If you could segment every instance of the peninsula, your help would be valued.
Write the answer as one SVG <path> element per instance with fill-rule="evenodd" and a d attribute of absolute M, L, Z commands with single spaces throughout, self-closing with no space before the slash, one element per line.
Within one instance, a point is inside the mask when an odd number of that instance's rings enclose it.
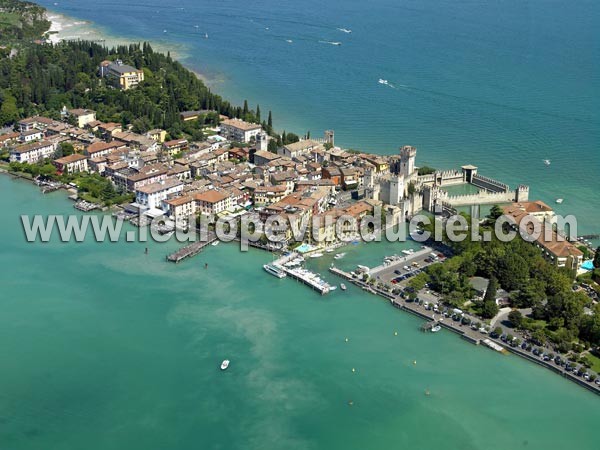
<path fill-rule="evenodd" d="M 321 137 L 276 130 L 271 112 L 265 116 L 259 107 L 237 106 L 210 91 L 199 79 L 168 54 L 157 53 L 149 43 L 107 48 L 96 43 L 82 41 L 50 42 L 46 33 L 49 25 L 40 7 L 26 2 L 4 1 L 0 14 L 4 16 L 0 58 L 0 155 L 3 171 L 37 182 L 45 191 L 63 188 L 69 190 L 77 208 L 84 211 L 112 207 L 116 216 L 142 227 L 159 221 L 162 233 L 194 228 L 204 218 L 212 222 L 222 217 L 238 222 L 250 216 L 263 225 L 273 218 L 320 224 L 298 240 L 290 227 L 276 243 L 264 235 L 253 246 L 285 254 L 266 271 L 274 276 L 296 278 L 324 295 L 333 287 L 310 272 L 293 266 L 345 244 L 336 231 L 336 219 L 348 216 L 358 224 L 379 213 L 386 228 L 401 227 L 423 211 L 442 224 L 461 214 L 482 226 L 476 237 L 493 230 L 500 216 L 510 216 L 520 231 L 530 224 L 549 230 L 549 238 L 530 243 L 519 237 L 509 243 L 496 239 L 487 242 L 474 238 L 469 226 L 462 230 L 472 237 L 456 243 L 446 238 L 427 241 L 420 254 L 390 255 L 380 268 L 360 267 L 351 273 L 332 267 L 333 273 L 402 307 L 495 349 L 505 348 L 547 366 L 597 393 L 600 388 L 600 307 L 598 303 L 600 255 L 580 236 L 578 241 L 565 239 L 550 205 L 530 198 L 529 186 L 521 184 L 513 188 L 467 163 L 453 170 L 438 170 L 417 165 L 417 148 L 403 145 L 396 155 L 384 156 L 337 147 L 334 130 L 326 130 Z M 212 233 L 210 241 L 181 249 L 170 260 L 176 262 L 195 255 L 216 238 Z M 466 206 L 475 206 L 470 216 L 463 212 Z M 491 210 L 479 217 L 480 206 Z"/>

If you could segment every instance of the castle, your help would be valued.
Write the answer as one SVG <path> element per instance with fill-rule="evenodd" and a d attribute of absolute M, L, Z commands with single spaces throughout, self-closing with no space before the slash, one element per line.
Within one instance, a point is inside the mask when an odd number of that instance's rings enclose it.
<path fill-rule="evenodd" d="M 400 154 L 390 157 L 389 172 L 384 174 L 377 175 L 373 170 L 367 169 L 364 177 L 365 196 L 377 200 L 400 209 L 400 213 L 405 220 L 423 210 L 431 212 L 455 212 L 457 207 L 473 205 L 510 203 L 528 201 L 529 187 L 524 185 L 520 185 L 512 191 L 509 186 L 499 181 L 478 174 L 476 165 L 463 165 L 460 170 L 435 171 L 429 174 L 419 175 L 416 160 L 417 149 L 411 146 L 405 146 L 400 149 Z M 448 191 L 454 186 L 462 186 L 473 192 L 469 193 L 453 194 Z"/>

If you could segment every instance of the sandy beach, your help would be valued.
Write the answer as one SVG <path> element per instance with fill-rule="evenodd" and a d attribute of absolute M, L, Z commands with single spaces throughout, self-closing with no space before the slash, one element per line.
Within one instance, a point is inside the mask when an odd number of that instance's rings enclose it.
<path fill-rule="evenodd" d="M 118 45 L 127 45 L 133 42 L 141 42 L 141 40 L 136 38 L 112 35 L 106 30 L 92 22 L 68 16 L 52 11 L 47 11 L 46 17 L 51 23 L 48 33 L 48 40 L 55 44 L 61 41 L 68 40 L 83 40 L 92 41 L 110 47 Z M 158 42 L 151 42 L 154 50 L 166 53 L 168 50 L 174 58 L 180 59 L 185 57 L 185 49 L 180 46 L 174 46 Z M 205 80 L 206 78 L 201 74 L 195 72 L 200 79 Z"/>
<path fill-rule="evenodd" d="M 72 17 L 52 11 L 47 11 L 46 17 L 51 23 L 47 36 L 48 41 L 56 44 L 65 40 L 86 40 L 95 42 L 108 47 L 120 45 L 127 45 L 133 42 L 141 42 L 142 40 L 130 37 L 116 36 L 112 35 L 106 30 L 100 27 L 93 22 Z M 160 42 L 151 42 L 152 47 L 157 51 L 164 53 L 170 52 L 173 58 L 179 60 L 183 64 L 208 86 L 212 88 L 220 82 L 211 79 L 196 69 L 191 67 L 185 63 L 186 52 L 184 47 Z"/>

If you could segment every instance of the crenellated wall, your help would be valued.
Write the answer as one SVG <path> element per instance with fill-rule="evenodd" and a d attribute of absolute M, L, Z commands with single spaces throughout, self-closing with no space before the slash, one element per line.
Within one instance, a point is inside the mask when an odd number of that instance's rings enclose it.
<path fill-rule="evenodd" d="M 473 175 L 473 180 L 472 184 L 478 187 L 494 192 L 508 192 L 510 189 L 508 185 L 488 177 L 483 176 L 478 174 Z"/>

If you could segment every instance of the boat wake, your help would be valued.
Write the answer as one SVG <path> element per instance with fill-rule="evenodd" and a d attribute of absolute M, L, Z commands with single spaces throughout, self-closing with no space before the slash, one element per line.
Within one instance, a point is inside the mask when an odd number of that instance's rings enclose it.
<path fill-rule="evenodd" d="M 333 41 L 327 41 L 321 40 L 320 43 L 332 45 L 337 46 L 341 46 L 342 43 L 341 42 Z"/>
<path fill-rule="evenodd" d="M 395 89 L 397 89 L 396 86 L 391 83 L 387 80 L 385 79 L 381 79 L 381 77 L 378 81 L 378 83 L 392 88 Z"/>

